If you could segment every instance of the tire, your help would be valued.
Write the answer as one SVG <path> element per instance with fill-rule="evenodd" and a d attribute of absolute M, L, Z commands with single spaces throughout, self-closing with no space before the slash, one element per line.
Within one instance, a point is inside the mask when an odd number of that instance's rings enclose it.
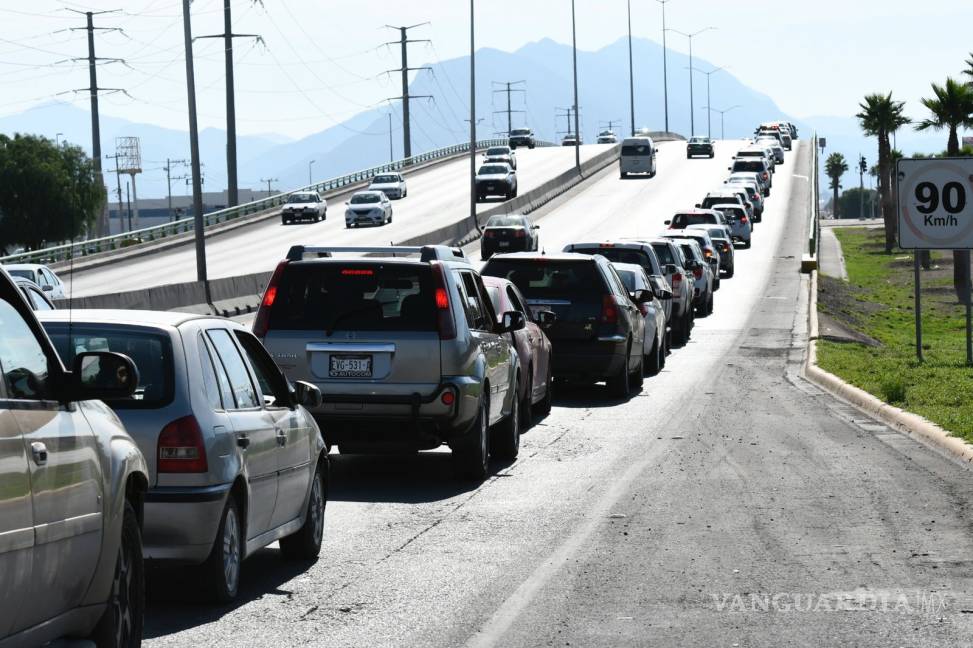
<path fill-rule="evenodd" d="M 346 229 L 351 229 L 352 225 L 351 224 L 346 222 L 346 226 L 345 224 Z"/>
<path fill-rule="evenodd" d="M 519 393 L 520 383 L 519 379 L 515 382 L 511 405 L 511 410 L 509 415 L 490 430 L 490 454 L 504 460 L 515 460 L 519 452 L 520 440 L 520 425 L 521 419 Z"/>
<path fill-rule="evenodd" d="M 538 404 L 538 412 L 542 415 L 546 416 L 551 412 L 553 397 L 553 378 L 550 366 L 550 357 L 548 361 L 549 366 L 547 376 L 545 395 Z"/>
<path fill-rule="evenodd" d="M 658 339 L 656 339 L 650 352 L 645 358 L 646 373 L 647 372 L 649 376 L 656 376 L 661 370 L 664 365 L 664 349 L 660 349 L 660 345 Z"/>
<path fill-rule="evenodd" d="M 486 401 L 481 401 L 478 415 L 470 431 L 455 446 L 452 450 L 454 469 L 459 478 L 476 481 L 483 481 L 488 474 L 489 460 L 489 409 Z"/>
<path fill-rule="evenodd" d="M 288 220 L 283 218 L 281 220 L 282 225 L 284 225 L 285 226 L 289 224 Z"/>
<path fill-rule="evenodd" d="M 243 539 L 242 527 L 236 501 L 232 494 L 228 499 L 222 515 L 212 550 L 202 569 L 205 586 L 209 589 L 211 598 L 217 602 L 225 603 L 235 599 L 238 593 L 240 569 L 242 561 Z"/>
<path fill-rule="evenodd" d="M 125 501 L 121 534 L 121 544 L 116 562 L 108 606 L 98 623 L 91 637 L 99 648 L 136 648 L 141 645 L 145 599 L 144 589 L 145 581 L 141 532 L 135 510 L 131 503 Z"/>
<path fill-rule="evenodd" d="M 629 348 L 626 353 L 622 366 L 617 373 L 605 382 L 611 395 L 618 399 L 628 399 L 631 393 L 631 386 L 630 375 L 628 371 L 628 360 L 631 354 Z"/>
<path fill-rule="evenodd" d="M 638 391 L 642 386 L 644 382 L 644 371 L 645 373 L 644 356 L 639 353 L 638 362 L 638 366 L 636 370 L 629 374 L 629 382 L 632 391 Z"/>
<path fill-rule="evenodd" d="M 713 285 L 713 289 L 714 291 L 719 290 L 721 283 L 720 277 L 716 277 L 714 280 Z"/>
<path fill-rule="evenodd" d="M 620 172 L 620 178 L 622 179 L 626 179 L 628 176 L 629 175 L 625 172 Z"/>
<path fill-rule="evenodd" d="M 318 463 L 313 479 L 303 526 L 296 532 L 279 540 L 280 549 L 283 557 L 290 560 L 300 560 L 305 561 L 318 559 L 323 538 L 324 518 L 327 500 L 328 461 L 326 456 L 322 456 Z"/>
<path fill-rule="evenodd" d="M 533 372 L 531 369 L 528 374 L 524 397 L 520 405 L 520 413 L 521 419 L 520 424 L 521 434 L 529 430 L 533 424 L 533 404 L 532 400 L 533 394 Z"/>
<path fill-rule="evenodd" d="M 735 272 L 735 266 L 731 265 L 729 269 L 727 270 L 725 278 L 729 279 L 733 277 Z"/>

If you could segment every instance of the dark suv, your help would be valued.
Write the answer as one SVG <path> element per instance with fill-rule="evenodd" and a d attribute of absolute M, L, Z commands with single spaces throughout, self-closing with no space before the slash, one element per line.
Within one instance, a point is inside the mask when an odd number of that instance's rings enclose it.
<path fill-rule="evenodd" d="M 521 370 L 509 333 L 525 327 L 524 313 L 514 311 L 497 316 L 480 276 L 458 250 L 441 246 L 369 248 L 324 248 L 295 246 L 277 268 L 267 288 L 252 329 L 288 377 L 317 385 L 324 396 L 321 407 L 311 410 L 328 443 L 337 444 L 342 454 L 381 451 L 408 452 L 450 445 L 459 474 L 480 480 L 486 476 L 490 454 L 508 459 L 517 457 L 520 436 L 518 395 Z M 336 254 L 355 255 L 337 259 Z"/>
<path fill-rule="evenodd" d="M 691 158 L 695 156 L 706 156 L 713 159 L 715 153 L 714 144 L 712 139 L 708 137 L 691 137 L 687 143 L 687 158 Z"/>
<path fill-rule="evenodd" d="M 535 137 L 532 130 L 528 128 L 518 128 L 510 131 L 508 142 L 509 145 L 513 150 L 519 146 L 525 146 L 530 149 L 534 149 L 536 145 Z"/>
<path fill-rule="evenodd" d="M 615 396 L 625 398 L 642 383 L 644 322 L 637 302 L 652 300 L 652 293 L 630 295 L 609 261 L 604 256 L 567 253 L 550 255 L 519 253 L 495 256 L 484 265 L 482 274 L 509 279 L 517 286 L 535 312 L 552 311 L 557 317 L 547 333 L 553 348 L 552 364 L 554 377 L 585 383 L 604 381 Z"/>

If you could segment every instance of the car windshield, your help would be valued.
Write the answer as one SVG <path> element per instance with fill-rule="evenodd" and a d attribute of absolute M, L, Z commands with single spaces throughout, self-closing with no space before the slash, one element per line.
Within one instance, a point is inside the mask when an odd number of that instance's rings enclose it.
<path fill-rule="evenodd" d="M 526 259 L 501 259 L 493 258 L 482 270 L 483 274 L 505 278 L 513 282 L 527 300 L 547 299 L 570 300 L 594 296 L 602 294 L 604 285 L 594 261 L 570 260 Z"/>
<path fill-rule="evenodd" d="M 706 213 L 684 213 L 673 216 L 672 225 L 678 228 L 684 228 L 690 225 L 703 224 L 711 224 L 717 222 L 717 218 L 715 215 Z"/>
<path fill-rule="evenodd" d="M 122 328 L 113 325 L 73 322 L 70 326 L 64 322 L 43 324 L 66 367 L 72 367 L 76 354 L 93 351 L 117 352 L 128 356 L 137 366 L 140 383 L 132 396 L 115 399 L 104 399 L 107 404 L 116 409 L 157 409 L 173 401 L 174 385 L 173 353 L 170 336 L 138 327 Z"/>
<path fill-rule="evenodd" d="M 745 214 L 744 208 L 739 206 L 734 206 L 722 204 L 717 204 L 713 208 L 723 213 L 726 218 L 733 219 L 739 218 Z"/>
<path fill-rule="evenodd" d="M 523 218 L 507 216 L 494 216 L 489 219 L 485 227 L 523 227 L 526 225 Z"/>
<path fill-rule="evenodd" d="M 508 167 L 501 165 L 484 165 L 479 170 L 478 175 L 491 175 L 506 174 Z"/>
<path fill-rule="evenodd" d="M 381 202 L 381 198 L 378 194 L 364 193 L 359 193 L 352 196 L 350 203 L 353 204 L 372 204 Z"/>
<path fill-rule="evenodd" d="M 270 315 L 270 328 L 284 330 L 314 330 L 328 335 L 336 331 L 435 331 L 437 326 L 434 296 L 435 292 L 429 265 L 350 262 L 346 263 L 308 263 L 290 265 L 281 278 Z"/>
<path fill-rule="evenodd" d="M 504 147 L 493 147 L 487 149 L 486 154 L 488 156 L 505 156 L 509 154 L 509 150 Z"/>
<path fill-rule="evenodd" d="M 308 203 L 317 202 L 317 196 L 313 194 L 302 193 L 300 194 L 293 194 L 288 197 L 287 202 L 290 203 Z"/>
<path fill-rule="evenodd" d="M 33 270 L 23 269 L 11 269 L 7 268 L 7 272 L 14 277 L 19 277 L 24 278 L 36 282 L 35 276 Z"/>
<path fill-rule="evenodd" d="M 390 184 L 400 182 L 400 178 L 398 176 L 390 175 L 380 175 L 373 178 L 373 184 Z"/>

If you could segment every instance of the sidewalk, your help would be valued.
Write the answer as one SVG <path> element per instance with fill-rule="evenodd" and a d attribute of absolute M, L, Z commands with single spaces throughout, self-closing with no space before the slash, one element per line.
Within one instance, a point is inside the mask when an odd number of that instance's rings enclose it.
<path fill-rule="evenodd" d="M 848 277 L 841 245 L 832 229 L 822 227 L 821 232 L 819 258 L 819 269 L 822 274 L 847 281 Z"/>

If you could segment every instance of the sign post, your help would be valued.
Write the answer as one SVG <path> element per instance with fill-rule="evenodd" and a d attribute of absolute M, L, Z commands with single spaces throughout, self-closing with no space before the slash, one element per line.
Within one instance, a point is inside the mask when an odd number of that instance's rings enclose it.
<path fill-rule="evenodd" d="M 973 158 L 935 158 L 931 159 L 901 159 L 897 164 L 898 231 L 900 248 L 913 250 L 915 257 L 916 358 L 922 361 L 920 294 L 918 254 L 920 250 L 944 249 L 951 250 L 973 250 Z M 967 366 L 973 366 L 973 312 L 971 280 L 969 262 L 964 266 L 964 297 L 966 324 L 966 344 Z"/>

